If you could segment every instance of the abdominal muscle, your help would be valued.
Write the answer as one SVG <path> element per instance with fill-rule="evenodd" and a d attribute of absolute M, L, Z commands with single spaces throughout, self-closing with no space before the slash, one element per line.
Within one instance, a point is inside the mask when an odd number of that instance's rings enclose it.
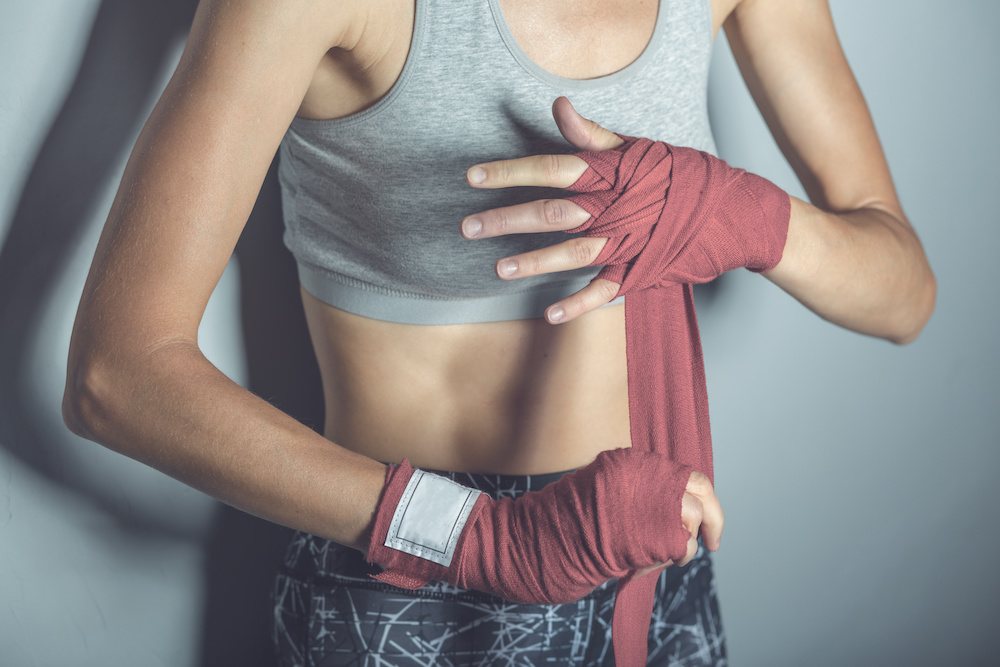
<path fill-rule="evenodd" d="M 309 331 L 319 365 L 325 400 L 324 436 L 338 445 L 383 462 L 400 462 L 404 456 L 417 468 L 511 474 L 536 474 L 566 470 L 589 464 L 601 450 L 630 446 L 623 303 L 599 308 L 565 324 L 553 325 L 541 318 L 495 322 L 443 325 L 413 325 L 371 319 L 332 307 L 300 288 Z"/>

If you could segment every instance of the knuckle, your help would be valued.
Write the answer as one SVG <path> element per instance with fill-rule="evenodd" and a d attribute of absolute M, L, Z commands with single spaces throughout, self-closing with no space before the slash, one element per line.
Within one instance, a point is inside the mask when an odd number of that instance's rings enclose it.
<path fill-rule="evenodd" d="M 603 298 L 605 302 L 611 301 L 617 293 L 618 289 L 618 285 L 610 281 L 604 281 L 598 286 L 599 295 Z"/>
<path fill-rule="evenodd" d="M 523 258 L 523 262 L 520 263 L 524 265 L 531 274 L 541 273 L 543 269 L 541 258 L 538 254 L 529 254 Z"/>
<path fill-rule="evenodd" d="M 692 504 L 692 513 L 696 518 L 699 524 L 704 521 L 705 511 L 704 504 L 701 499 L 696 496 L 695 500 Z"/>
<path fill-rule="evenodd" d="M 557 180 L 561 173 L 561 161 L 560 156 L 552 154 L 543 156 L 542 165 L 543 173 L 547 180 L 553 182 Z"/>
<path fill-rule="evenodd" d="M 542 266 L 537 254 L 533 253 L 528 253 L 530 254 L 517 256 L 517 268 L 521 275 L 535 275 L 541 272 Z"/>
<path fill-rule="evenodd" d="M 512 232 L 512 220 L 509 211 L 502 209 L 497 209 L 494 218 L 495 231 L 500 234 L 507 234 Z"/>
<path fill-rule="evenodd" d="M 696 494 L 685 493 L 682 500 L 682 517 L 699 524 L 703 521 L 704 515 L 704 506 L 701 500 Z"/>
<path fill-rule="evenodd" d="M 578 296 L 574 294 L 574 296 L 566 299 L 561 303 L 566 313 L 566 319 L 574 318 L 580 315 L 586 309 Z"/>
<path fill-rule="evenodd" d="M 508 161 L 500 161 L 495 164 L 495 178 L 501 183 L 507 183 L 512 180 L 513 172 L 511 165 Z"/>
<path fill-rule="evenodd" d="M 711 488 L 711 482 L 707 475 L 700 471 L 694 470 L 691 474 L 688 482 L 689 486 L 701 488 L 702 487 Z"/>
<path fill-rule="evenodd" d="M 574 260 L 579 264 L 588 264 L 595 256 L 590 242 L 587 237 L 579 237 L 571 241 L 570 251 Z"/>
<path fill-rule="evenodd" d="M 561 227 L 567 218 L 567 213 L 564 206 L 559 200 L 551 199 L 547 199 L 542 202 L 542 215 L 544 222 L 548 225 L 555 227 Z"/>

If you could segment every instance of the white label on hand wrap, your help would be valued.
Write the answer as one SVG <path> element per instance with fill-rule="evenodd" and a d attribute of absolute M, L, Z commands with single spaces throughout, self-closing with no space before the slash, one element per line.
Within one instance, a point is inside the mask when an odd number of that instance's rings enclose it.
<path fill-rule="evenodd" d="M 464 486 L 445 477 L 416 468 L 406 486 L 392 518 L 384 545 L 450 567 L 456 545 L 474 504 L 482 491 Z"/>

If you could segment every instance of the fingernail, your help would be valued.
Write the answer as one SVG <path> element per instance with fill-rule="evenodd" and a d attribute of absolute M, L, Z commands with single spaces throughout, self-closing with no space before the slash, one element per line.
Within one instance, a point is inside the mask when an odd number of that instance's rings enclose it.
<path fill-rule="evenodd" d="M 561 321 L 564 317 L 565 313 L 562 307 L 556 305 L 550 312 L 550 320 L 556 322 Z"/>
<path fill-rule="evenodd" d="M 516 272 L 517 268 L 517 262 L 514 260 L 503 260 L 499 266 L 499 270 L 501 274 L 507 276 L 511 275 Z"/>
<path fill-rule="evenodd" d="M 474 183 L 481 183 L 485 180 L 486 176 L 486 171 L 482 168 L 477 166 L 472 168 L 469 172 L 469 180 Z"/>
<path fill-rule="evenodd" d="M 482 225 L 481 221 L 475 218 L 470 218 L 465 221 L 464 225 L 464 229 L 467 236 L 472 237 L 478 236 L 482 229 Z"/>

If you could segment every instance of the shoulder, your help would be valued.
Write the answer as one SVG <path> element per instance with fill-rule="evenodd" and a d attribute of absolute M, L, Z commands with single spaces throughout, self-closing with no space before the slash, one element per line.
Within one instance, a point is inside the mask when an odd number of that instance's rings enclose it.
<path fill-rule="evenodd" d="M 246 32 L 248 46 L 267 47 L 266 43 L 249 41 L 259 37 L 263 31 L 275 31 L 276 35 L 295 35 L 312 44 L 321 43 L 331 48 L 349 45 L 358 31 L 359 20 L 365 13 L 366 0 L 338 0 L 334 2 L 317 2 L 313 0 L 236 0 L 199 0 L 192 27 L 192 33 L 200 29 L 210 32 L 221 29 L 222 25 Z"/>

